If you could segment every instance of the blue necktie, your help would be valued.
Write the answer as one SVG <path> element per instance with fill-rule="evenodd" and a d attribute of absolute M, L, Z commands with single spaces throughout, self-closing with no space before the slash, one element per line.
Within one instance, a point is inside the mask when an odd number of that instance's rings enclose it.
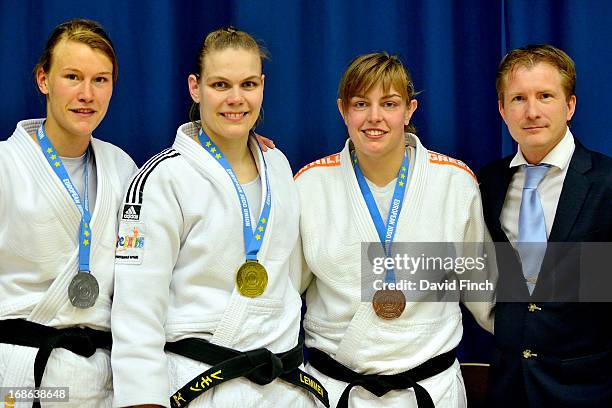
<path fill-rule="evenodd" d="M 547 235 L 544 214 L 537 188 L 539 184 L 551 166 L 543 164 L 535 166 L 528 164 L 525 168 L 525 181 L 523 187 L 519 218 L 519 241 L 518 250 L 521 258 L 523 274 L 527 282 L 527 286 L 530 294 L 534 293 L 533 292 L 546 250 Z"/>

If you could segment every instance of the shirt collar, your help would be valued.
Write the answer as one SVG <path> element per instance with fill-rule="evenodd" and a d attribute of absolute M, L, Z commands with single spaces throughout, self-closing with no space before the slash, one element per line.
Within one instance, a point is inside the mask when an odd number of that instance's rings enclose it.
<path fill-rule="evenodd" d="M 569 163 L 575 148 L 574 138 L 568 126 L 565 136 L 561 140 L 543 159 L 541 163 L 549 164 L 560 169 L 564 169 Z M 519 146 L 518 151 L 510 163 L 510 168 L 529 164 L 524 157 Z"/>

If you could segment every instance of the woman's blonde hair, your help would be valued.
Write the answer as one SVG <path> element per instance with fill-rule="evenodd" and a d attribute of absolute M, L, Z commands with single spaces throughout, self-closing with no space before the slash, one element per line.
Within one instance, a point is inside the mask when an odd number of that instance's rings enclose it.
<path fill-rule="evenodd" d="M 365 95 L 376 85 L 381 84 L 384 92 L 389 92 L 392 86 L 403 97 L 407 104 L 416 96 L 413 82 L 408 69 L 403 65 L 398 56 L 390 54 L 386 52 L 378 52 L 359 56 L 352 60 L 344 73 L 339 85 L 338 92 L 338 97 L 342 102 L 342 108 L 345 113 L 347 111 L 351 98 L 358 95 Z M 413 125 L 409 124 L 405 130 L 412 133 L 416 131 Z"/>
<path fill-rule="evenodd" d="M 211 32 L 206 36 L 199 49 L 196 58 L 194 74 L 199 81 L 204 69 L 206 55 L 214 51 L 221 51 L 229 48 L 240 49 L 251 51 L 259 55 L 263 67 L 263 60 L 268 58 L 268 54 L 264 47 L 257 42 L 251 35 L 243 31 L 239 31 L 233 27 L 226 27 Z M 193 102 L 189 112 L 189 117 L 192 122 L 197 123 L 200 118 L 198 103 Z M 254 128 L 260 124 L 262 120 L 262 109 L 258 118 L 254 125 Z"/>
<path fill-rule="evenodd" d="M 91 48 L 102 52 L 111 60 L 113 67 L 112 77 L 113 79 L 113 84 L 117 82 L 118 76 L 118 62 L 114 47 L 108 35 L 99 23 L 95 21 L 87 19 L 72 19 L 58 25 L 53 31 L 48 39 L 42 54 L 38 62 L 34 68 L 34 78 L 36 83 L 36 77 L 37 73 L 41 68 L 45 73 L 49 73 L 53 62 L 53 52 L 57 44 L 63 40 L 73 41 L 85 44 Z"/>

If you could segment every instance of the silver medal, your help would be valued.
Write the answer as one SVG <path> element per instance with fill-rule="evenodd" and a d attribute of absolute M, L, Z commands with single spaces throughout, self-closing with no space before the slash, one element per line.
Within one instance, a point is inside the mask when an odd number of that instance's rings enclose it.
<path fill-rule="evenodd" d="M 68 292 L 69 298 L 73 306 L 84 309 L 91 307 L 94 305 L 99 293 L 99 286 L 97 280 L 91 273 L 80 271 L 72 280 L 69 286 Z"/>

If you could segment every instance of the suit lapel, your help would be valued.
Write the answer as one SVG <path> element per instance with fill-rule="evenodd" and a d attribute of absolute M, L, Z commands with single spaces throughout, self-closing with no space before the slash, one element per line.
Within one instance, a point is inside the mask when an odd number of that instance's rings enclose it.
<path fill-rule="evenodd" d="M 481 187 L 486 223 L 492 237 L 496 243 L 497 259 L 500 270 L 500 275 L 498 285 L 498 300 L 507 301 L 514 301 L 527 298 L 529 294 L 524 279 L 520 262 L 518 255 L 509 242 L 508 238 L 502 228 L 500 218 L 509 185 L 515 172 L 517 171 L 517 167 L 509 168 L 511 156 L 499 162 L 494 169 L 489 172 L 489 176 Z"/>
<path fill-rule="evenodd" d="M 575 147 L 563 185 L 550 235 L 547 242 L 570 242 L 571 232 L 587 196 L 591 184 L 585 174 L 591 167 L 591 155 L 575 138 Z M 558 287 L 564 287 L 568 286 L 561 283 L 565 277 L 561 270 L 557 268 L 557 262 L 570 251 L 571 247 L 557 246 L 548 246 L 542 265 L 539 277 L 533 295 L 539 299 L 550 300 L 552 296 L 559 296 Z"/>
<path fill-rule="evenodd" d="M 570 162 L 568 171 L 564 182 L 557 209 L 550 235 L 549 242 L 562 242 L 567 241 L 590 188 L 590 184 L 585 174 L 591 167 L 591 155 L 576 139 L 575 144 L 576 144 L 574 153 Z"/>
<path fill-rule="evenodd" d="M 488 209 L 486 219 L 487 224 L 494 241 L 501 242 L 508 242 L 508 238 L 502 228 L 500 218 L 508 188 L 513 175 L 517 171 L 517 167 L 511 168 L 509 166 L 510 158 L 500 163 L 499 174 L 501 179 L 497 180 L 492 180 L 487 183 L 486 189 L 483 193 L 484 206 Z"/>

